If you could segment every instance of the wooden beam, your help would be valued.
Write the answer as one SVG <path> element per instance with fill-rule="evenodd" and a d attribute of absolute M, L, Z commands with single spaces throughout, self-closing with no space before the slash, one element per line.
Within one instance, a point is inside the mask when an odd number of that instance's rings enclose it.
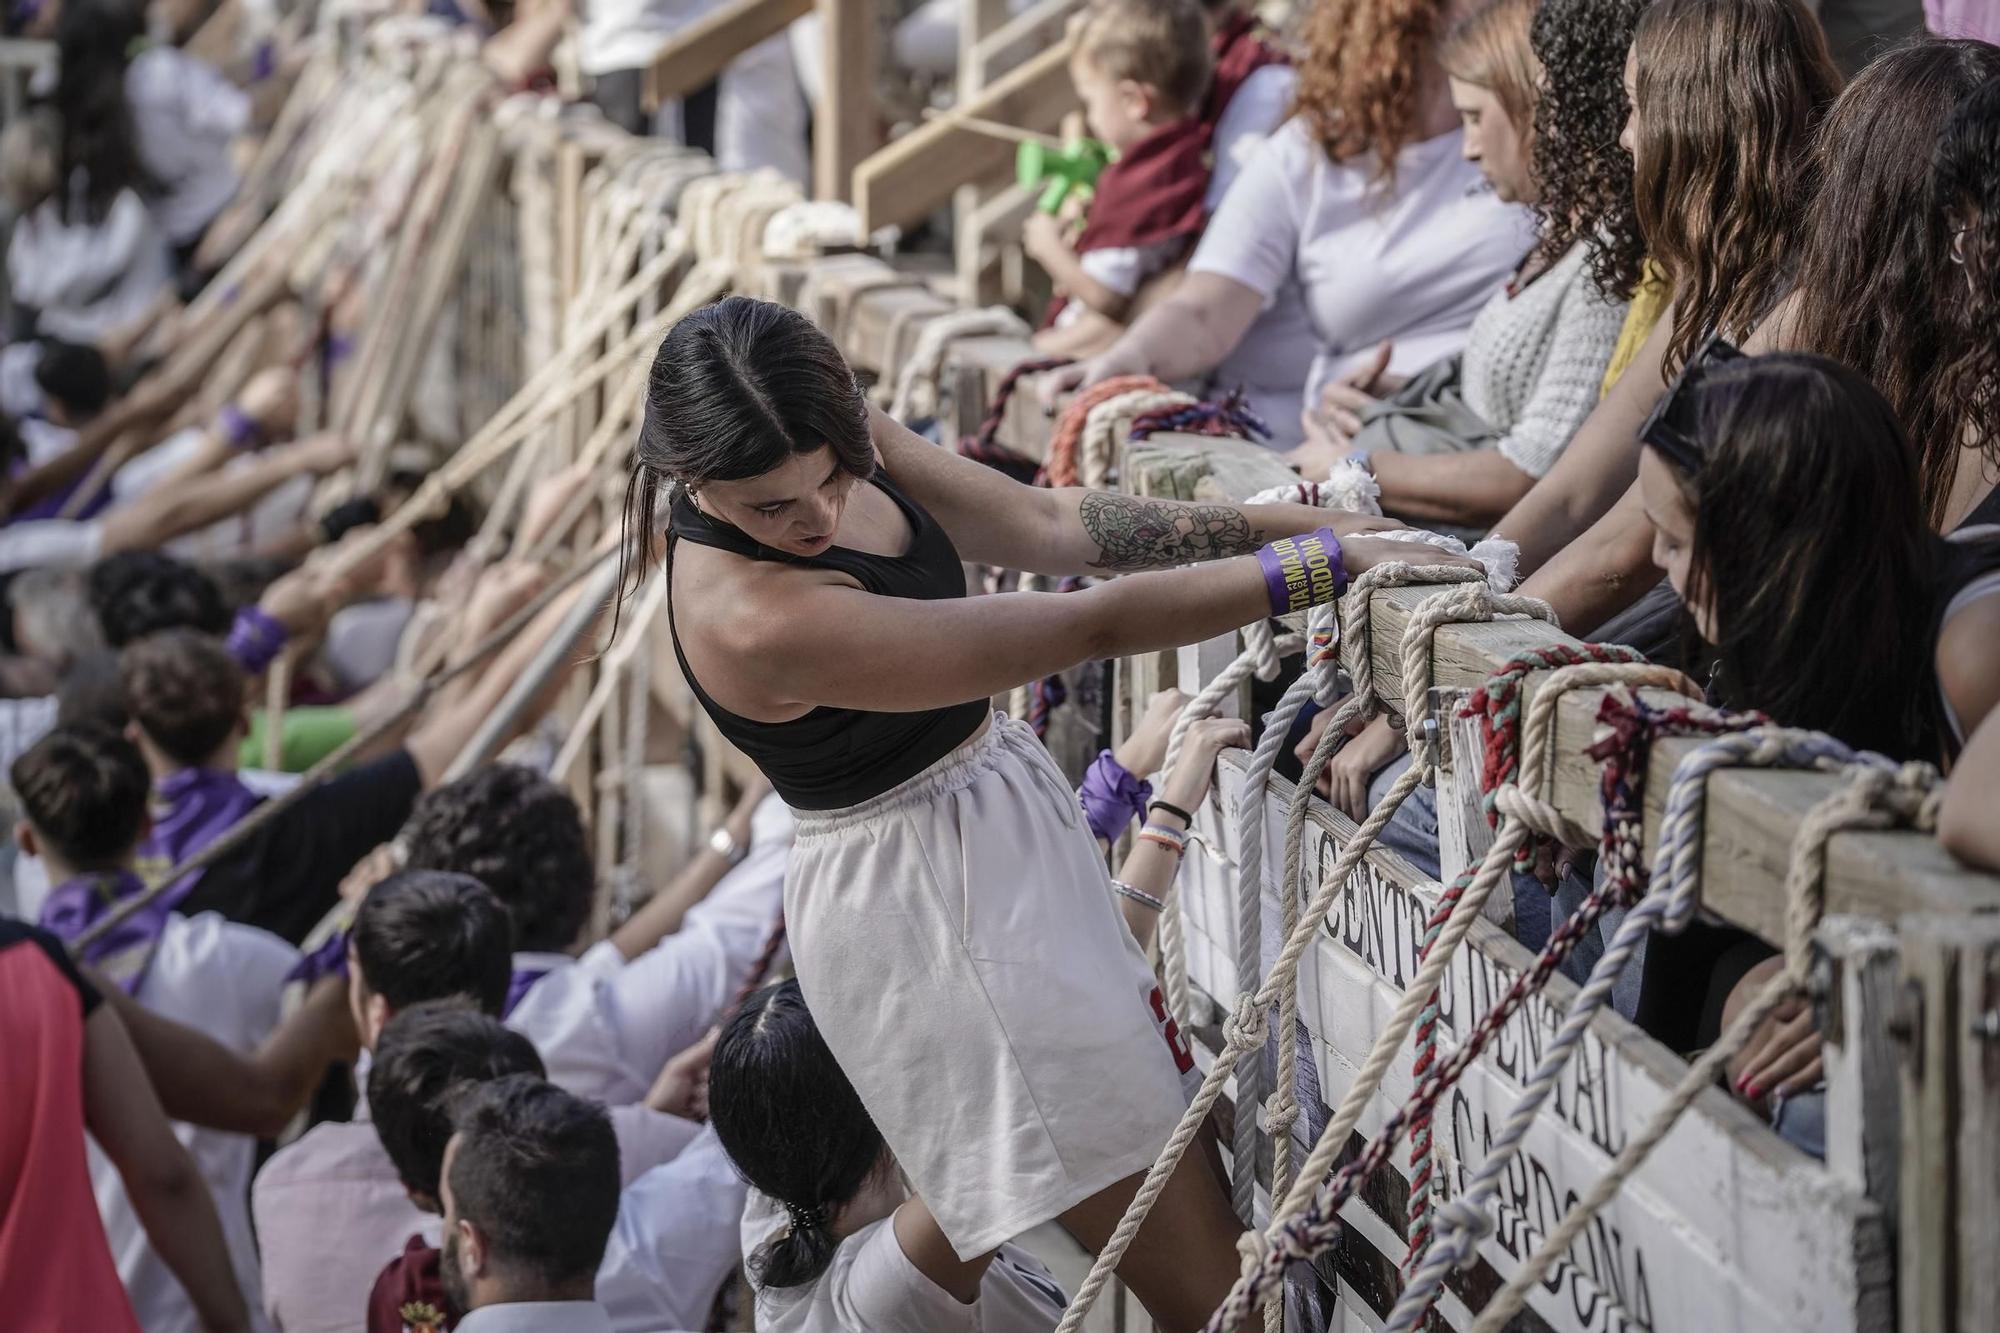
<path fill-rule="evenodd" d="M 814 0 L 730 0 L 674 34 L 645 73 L 644 102 L 650 112 L 663 103 L 687 95 L 716 78 L 742 52 L 784 30 L 788 25 L 814 10 Z"/>
<path fill-rule="evenodd" d="M 1016 365 L 1039 355 L 1029 341 L 1019 337 L 993 336 L 956 340 L 947 352 L 946 362 L 959 435 L 974 435 L 996 393 L 999 384 Z M 1001 446 L 1033 461 L 1044 460 L 1054 420 L 1045 413 L 1035 392 L 1033 378 L 1023 378 L 1013 396 L 996 439 Z"/>
<path fill-rule="evenodd" d="M 1004 173 L 1016 154 L 1013 145 L 942 118 L 914 128 L 858 165 L 853 174 L 853 200 L 860 212 L 863 230 L 913 223 L 948 201 L 956 188 Z M 1072 44 L 1067 37 L 989 85 L 975 98 L 959 107 L 965 114 L 1043 132 L 1056 132 L 1064 115 L 1080 106 L 1067 70 Z"/>
<path fill-rule="evenodd" d="M 1710 779 L 1704 862 L 1704 906 L 1771 941 L 1783 939 L 1784 883 L 1793 838 L 1805 813 L 1840 784 L 1832 775 L 1761 770 L 1720 771 Z M 1907 912 L 2000 911 L 2000 878 L 1964 871 L 1930 837 L 1910 832 L 1841 834 L 1829 844 L 1826 911 L 1893 921 Z M 1441 628 L 1434 642 L 1434 684 L 1473 689 L 1520 651 L 1573 641 L 1543 622 L 1504 621 Z M 1565 815 L 1593 833 L 1600 828 L 1599 765 L 1582 752 L 1593 740 L 1602 689 L 1569 693 L 1559 708 L 1554 799 Z M 1375 594 L 1372 611 L 1377 685 L 1388 702 L 1402 708 L 1400 642 L 1411 610 L 1435 589 L 1401 588 Z M 1649 863 L 1665 798 L 1677 763 L 1700 742 L 1675 738 L 1654 747 L 1647 775 L 1646 837 Z M 1655 691 L 1641 695 L 1656 704 L 1675 702 L 1680 697 Z M 1524 709 L 1538 685 L 1532 676 L 1524 692 Z"/>
<path fill-rule="evenodd" d="M 853 192 L 856 169 L 880 143 L 878 122 L 876 0 L 818 0 L 822 47 L 821 96 L 814 123 L 815 195 L 820 200 L 848 200 Z M 864 234 L 873 228 L 864 224 Z"/>
<path fill-rule="evenodd" d="M 1064 39 L 1071 16 L 1083 7 L 1083 0 L 1040 0 L 969 44 L 961 42 L 961 94 L 967 76 L 983 87 L 1026 62 L 1038 52 Z"/>

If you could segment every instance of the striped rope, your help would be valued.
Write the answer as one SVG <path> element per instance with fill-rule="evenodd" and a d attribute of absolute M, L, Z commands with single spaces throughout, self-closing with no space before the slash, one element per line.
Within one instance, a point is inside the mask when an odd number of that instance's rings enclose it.
<path fill-rule="evenodd" d="M 1231 391 L 1219 401 L 1200 401 L 1177 407 L 1167 407 L 1144 413 L 1134 418 L 1127 434 L 1127 442 L 1142 442 L 1155 433 L 1177 433 L 1267 441 L 1273 436 L 1269 425 L 1250 407 L 1242 390 Z"/>

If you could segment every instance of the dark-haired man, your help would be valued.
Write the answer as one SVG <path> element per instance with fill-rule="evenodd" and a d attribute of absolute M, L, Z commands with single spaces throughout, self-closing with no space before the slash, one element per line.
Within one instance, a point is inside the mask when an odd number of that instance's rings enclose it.
<path fill-rule="evenodd" d="M 506 903 L 515 923 L 513 977 L 506 1019 L 532 1038 L 549 1063 L 551 1079 L 572 1091 L 616 1106 L 643 1101 L 666 1062 L 698 1042 L 748 974 L 778 916 L 793 825 L 789 809 L 763 789 L 746 792 L 704 852 L 610 937 L 577 955 L 575 951 L 594 900 L 596 875 L 580 812 L 569 794 L 525 767 L 492 764 L 423 796 L 400 836 L 410 865 L 473 873 Z"/>
<path fill-rule="evenodd" d="M 472 1333 L 611 1333 L 611 1317 L 596 1298 L 596 1275 L 618 1214 L 618 1147 L 603 1109 L 527 1073 L 489 1081 L 458 1100 L 454 1108 L 454 1131 L 444 1151 L 440 1179 L 445 1228 L 441 1277 L 451 1303 L 465 1312 L 458 1327 Z"/>
<path fill-rule="evenodd" d="M 503 1004 L 509 976 L 510 923 L 505 908 L 477 879 L 451 872 L 405 869 L 374 886 L 357 910 L 347 941 L 349 1004 L 362 1045 L 364 1095 L 353 1122 L 324 1122 L 275 1154 L 255 1178 L 251 1199 L 264 1265 L 264 1309 L 285 1333 L 353 1333 L 370 1282 L 413 1232 L 423 1232 L 436 1208 L 434 1187 L 418 1184 L 434 1175 L 443 1140 L 439 1135 L 426 1171 L 400 1160 L 421 1079 L 410 1071 L 445 1067 L 453 1049 L 481 1045 Z M 681 1153 L 700 1130 L 690 1121 L 635 1106 L 616 1112 L 616 1127 L 632 1177 Z M 393 1105 L 389 1124 L 370 1122 L 375 1107 Z M 509 1033 L 505 1042 L 535 1054 L 528 1039 Z M 400 1047 L 386 1033 L 404 1032 Z"/>
<path fill-rule="evenodd" d="M 134 744 L 111 730 L 82 726 L 57 728 L 13 763 L 10 777 L 24 817 L 15 834 L 22 850 L 41 855 L 56 886 L 41 907 L 41 926 L 66 941 L 75 941 L 138 887 L 132 856 L 148 822 L 149 773 Z M 82 951 L 81 958 L 153 1013 L 198 1029 L 239 1054 L 251 1053 L 277 1024 L 284 979 L 298 961 L 297 952 L 278 938 L 209 913 L 186 917 L 163 906 L 140 915 Z M 92 1178 L 114 1259 L 143 1328 L 169 1333 L 198 1333 L 199 1321 L 184 1289 L 152 1245 L 115 1166 L 93 1147 L 90 1160 Z M 245 1201 L 257 1147 L 251 1136 L 177 1124 L 174 1131 L 194 1156 L 212 1193 L 235 1272 L 254 1311 L 258 1303 L 259 1266 Z"/>

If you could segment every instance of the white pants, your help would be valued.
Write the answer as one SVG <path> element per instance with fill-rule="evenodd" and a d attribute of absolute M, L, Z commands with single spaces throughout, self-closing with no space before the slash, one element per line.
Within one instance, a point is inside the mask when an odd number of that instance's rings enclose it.
<path fill-rule="evenodd" d="M 798 977 L 818 1027 L 911 1181 L 961 1258 L 979 1255 L 1150 1166 L 1187 1105 L 1178 1066 L 1192 1064 L 1153 1011 L 1154 976 L 1116 907 L 1100 853 L 1068 783 L 1027 726 L 998 715 L 990 728 L 918 776 L 870 802 L 841 811 L 799 813 L 785 905 Z"/>

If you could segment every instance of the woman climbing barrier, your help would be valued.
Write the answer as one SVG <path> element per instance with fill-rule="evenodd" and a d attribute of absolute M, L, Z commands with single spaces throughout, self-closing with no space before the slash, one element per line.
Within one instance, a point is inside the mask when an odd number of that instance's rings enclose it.
<path fill-rule="evenodd" d="M 989 713 L 993 694 L 1092 659 L 1163 650 L 1307 606 L 1384 561 L 1466 565 L 1458 556 L 1365 535 L 1381 521 L 1299 505 L 1186 504 L 1072 488 L 1033 489 L 927 443 L 869 409 L 837 349 L 800 314 L 766 303 L 734 297 L 689 315 L 667 335 L 652 368 L 628 522 L 641 555 L 653 551 L 656 498 L 672 487 L 665 541 L 669 626 L 689 683 L 720 731 L 758 764 L 800 819 L 784 904 L 799 980 L 820 1032 L 959 1259 L 973 1259 L 1032 1226 L 1058 1218 L 1090 1249 L 1101 1247 L 1183 1108 L 1177 1056 L 1152 1005 L 1155 978 L 1120 918 L 1103 861 L 1068 783 L 1022 723 Z M 1210 1173 L 1193 1165 L 1157 1185 L 1161 1211 L 1120 1272 L 1163 1328 L 1197 1328 L 1234 1280 L 1237 1222 Z M 1131 574 L 1062 596 L 1016 593 L 966 599 L 962 560 L 1050 575 Z"/>

